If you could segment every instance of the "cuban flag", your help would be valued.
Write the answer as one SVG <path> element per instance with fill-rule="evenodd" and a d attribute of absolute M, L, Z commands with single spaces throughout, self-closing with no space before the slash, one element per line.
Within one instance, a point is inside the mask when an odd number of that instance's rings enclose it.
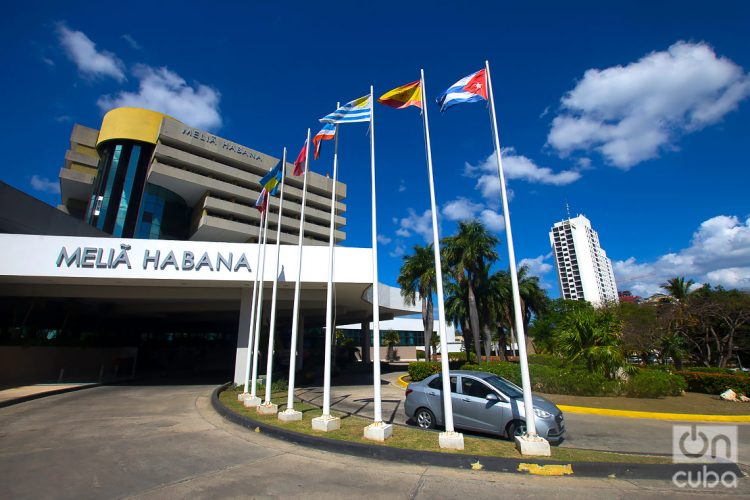
<path fill-rule="evenodd" d="M 444 91 L 436 100 L 442 111 L 443 112 L 450 107 L 460 103 L 475 102 L 488 99 L 486 79 L 486 70 L 482 69 L 463 78 Z"/>

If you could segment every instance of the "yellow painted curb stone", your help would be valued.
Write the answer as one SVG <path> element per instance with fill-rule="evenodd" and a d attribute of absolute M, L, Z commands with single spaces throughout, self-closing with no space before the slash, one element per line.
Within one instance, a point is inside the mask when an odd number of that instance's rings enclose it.
<path fill-rule="evenodd" d="M 407 375 L 405 375 L 398 377 L 396 381 L 396 385 L 398 385 L 404 388 L 405 388 L 408 386 L 408 382 L 405 381 L 404 378 L 408 377 L 408 373 Z"/>
<path fill-rule="evenodd" d="M 731 422 L 738 423 L 750 423 L 750 415 L 716 415 L 652 412 L 608 409 L 583 407 L 578 406 L 558 405 L 558 408 L 564 412 L 579 414 L 587 414 L 618 417 L 648 419 L 683 421 Z"/>
<path fill-rule="evenodd" d="M 534 475 L 547 476 L 556 476 L 573 475 L 572 464 L 562 465 L 542 465 L 536 464 L 520 463 L 517 470 L 520 472 L 527 472 Z"/>

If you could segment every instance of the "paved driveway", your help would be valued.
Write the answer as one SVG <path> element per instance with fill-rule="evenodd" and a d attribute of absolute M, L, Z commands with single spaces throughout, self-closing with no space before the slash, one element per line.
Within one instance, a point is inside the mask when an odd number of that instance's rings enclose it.
<path fill-rule="evenodd" d="M 224 421 L 210 407 L 211 386 L 108 386 L 55 396 L 0 409 L 0 486 L 3 498 L 223 498 L 227 497 L 290 498 L 434 498 L 527 498 L 531 496 L 575 498 L 609 497 L 662 497 L 679 493 L 668 481 L 624 481 L 616 479 L 548 478 L 390 463 L 310 450 L 265 436 Z M 724 494 L 750 493 L 748 479 L 742 479 L 739 490 L 724 490 Z"/>

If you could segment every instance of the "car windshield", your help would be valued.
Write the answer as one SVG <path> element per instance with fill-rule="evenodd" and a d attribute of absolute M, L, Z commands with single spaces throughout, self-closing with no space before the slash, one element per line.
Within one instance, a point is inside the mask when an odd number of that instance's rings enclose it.
<path fill-rule="evenodd" d="M 488 383 L 495 388 L 507 396 L 512 399 L 517 399 L 523 397 L 522 389 L 514 384 L 506 380 L 499 377 L 493 375 L 493 376 L 484 379 L 484 381 Z"/>

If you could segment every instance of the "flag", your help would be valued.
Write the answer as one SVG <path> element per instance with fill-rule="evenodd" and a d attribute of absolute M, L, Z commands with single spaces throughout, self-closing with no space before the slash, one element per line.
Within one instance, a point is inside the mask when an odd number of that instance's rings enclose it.
<path fill-rule="evenodd" d="M 365 122 L 370 120 L 371 110 L 372 104 L 370 95 L 366 95 L 350 102 L 340 107 L 335 111 L 319 120 L 324 123 L 344 123 Z"/>
<path fill-rule="evenodd" d="M 335 135 L 335 125 L 332 123 L 326 123 L 318 133 L 314 136 L 312 140 L 314 145 L 314 159 L 318 159 L 320 154 L 321 142 L 324 140 L 329 140 L 334 139 Z"/>
<path fill-rule="evenodd" d="M 298 176 L 302 175 L 305 171 L 305 166 L 307 155 L 307 140 L 306 140 L 297 158 L 294 163 L 294 168 L 293 175 Z M 309 138 L 309 132 L 308 135 Z"/>
<path fill-rule="evenodd" d="M 265 188 L 263 188 L 254 206 L 261 214 L 266 210 L 268 204 L 268 200 L 267 193 L 268 193 Z"/>
<path fill-rule="evenodd" d="M 266 175 L 260 179 L 260 183 L 263 187 L 271 196 L 275 196 L 282 181 L 283 173 L 281 169 L 281 164 L 279 161 Z"/>
<path fill-rule="evenodd" d="M 382 95 L 378 100 L 378 102 L 384 105 L 398 109 L 402 109 L 411 106 L 422 107 L 421 81 L 415 81 L 392 90 Z"/>
<path fill-rule="evenodd" d="M 444 92 L 436 99 L 441 108 L 441 113 L 453 105 L 468 102 L 475 102 L 488 99 L 487 90 L 486 75 L 485 68 L 463 78 L 454 84 Z"/>

